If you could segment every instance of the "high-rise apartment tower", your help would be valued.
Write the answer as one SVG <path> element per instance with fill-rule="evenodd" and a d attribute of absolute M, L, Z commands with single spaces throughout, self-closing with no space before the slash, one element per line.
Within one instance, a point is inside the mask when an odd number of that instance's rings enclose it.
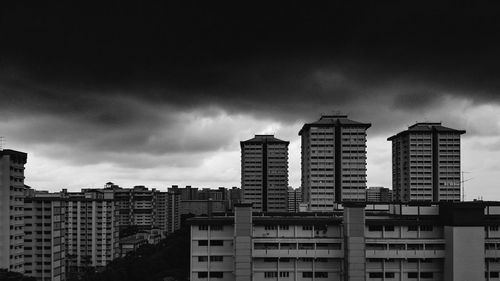
<path fill-rule="evenodd" d="M 24 180 L 24 166 L 27 160 L 27 154 L 22 152 L 4 149 L 0 151 L 0 267 L 7 270 L 24 273 L 24 193 L 25 189 Z"/>
<path fill-rule="evenodd" d="M 348 119 L 346 115 L 323 115 L 318 121 L 305 124 L 299 133 L 302 139 L 302 189 L 303 201 L 309 204 L 309 211 L 332 211 L 335 202 L 350 201 L 364 201 L 366 185 L 366 131 L 372 124 L 358 122 Z"/>
<path fill-rule="evenodd" d="M 27 189 L 26 196 L 24 202 L 24 230 L 25 234 L 24 239 L 24 261 L 25 275 L 34 277 L 38 281 L 43 281 L 47 280 L 56 281 L 61 281 L 66 280 L 66 211 L 67 200 L 60 197 L 59 193 L 38 192 L 32 189 Z"/>
<path fill-rule="evenodd" d="M 395 194 L 394 199 L 402 202 L 413 201 L 460 201 L 460 165 L 460 136 L 466 132 L 463 130 L 457 130 L 445 127 L 440 123 L 427 123 L 417 123 L 411 126 L 406 130 L 399 133 L 389 138 L 388 141 L 392 141 L 392 166 L 393 190 Z"/>
<path fill-rule="evenodd" d="M 269 212 L 286 212 L 288 208 L 287 196 L 288 184 L 288 148 L 289 142 L 277 139 L 272 135 L 255 135 L 255 137 L 249 140 L 240 142 L 241 148 L 241 181 L 243 192 L 243 202 L 252 203 L 254 211 Z"/>

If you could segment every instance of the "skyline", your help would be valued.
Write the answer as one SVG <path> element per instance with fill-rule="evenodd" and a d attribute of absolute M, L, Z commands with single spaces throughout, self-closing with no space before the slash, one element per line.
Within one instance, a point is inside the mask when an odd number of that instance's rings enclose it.
<path fill-rule="evenodd" d="M 384 185 L 380 183 L 371 184 L 368 182 L 367 187 L 376 186 L 381 186 L 388 187 L 392 189 L 392 185 L 390 183 L 392 175 L 390 169 L 388 175 L 384 175 L 384 177 L 389 179 L 383 179 L 387 182 L 388 180 L 390 184 Z M 153 186 L 147 186 L 153 188 L 166 189 L 172 185 L 178 184 L 176 183 L 170 183 L 172 184 L 167 183 L 166 185 L 164 184 Z M 110 180 L 113 182 L 123 187 L 131 187 L 135 185 L 142 185 L 141 183 L 131 184 L 122 184 L 116 181 Z M 81 187 L 75 186 L 74 188 L 75 190 L 83 187 L 94 187 L 98 188 L 104 186 L 104 181 L 101 185 L 91 186 L 79 186 Z M 186 183 L 179 186 L 187 185 L 191 185 L 194 187 L 198 187 L 202 188 L 207 186 L 201 185 L 193 185 L 186 181 L 182 181 Z M 238 164 L 240 164 L 241 158 L 241 150 L 236 151 Z M 239 182 L 233 185 L 218 185 L 221 186 L 230 187 L 235 186 L 240 187 Z M 300 151 L 293 151 L 295 152 L 290 154 L 298 154 L 299 159 L 298 160 L 300 163 Z M 298 185 L 292 185 L 292 187 L 296 188 L 300 187 L 300 179 L 299 177 L 298 181 Z M 298 143 L 297 145 L 300 147 L 300 139 L 292 142 Z M 216 188 L 219 186 L 208 186 L 208 187 L 212 188 Z M 297 175 L 289 175 L 294 178 L 297 178 Z M 58 191 L 55 189 L 49 188 L 49 190 L 54 191 Z M 368 170 L 368 178 L 370 178 L 369 168 Z M 28 170 L 25 172 L 29 175 L 30 171 Z M 390 155 L 392 152 L 390 149 L 388 152 Z M 369 156 L 369 147 L 367 153 Z M 370 142 L 368 136 L 368 144 Z M 391 145 L 389 141 L 389 149 Z M 238 178 L 242 176 L 238 174 Z M 29 167 L 29 160 L 27 165 Z M 265 134 L 271 134 L 269 133 L 262 133 Z M 300 166 L 299 169 L 299 174 L 300 172 Z"/>
<path fill-rule="evenodd" d="M 500 200 L 496 178 L 500 169 L 500 109 L 497 50 L 500 46 L 498 34 L 500 23 L 494 9 L 481 4 L 439 3 L 383 3 L 357 4 L 338 1 L 326 4 L 252 5 L 216 3 L 163 3 L 155 5 L 103 4 L 97 9 L 91 5 L 66 3 L 59 6 L 10 4 L 1 11 L 0 80 L 0 135 L 5 137 L 4 148 L 27 152 L 26 184 L 38 189 L 57 191 L 63 188 L 102 187 L 108 180 L 127 188 L 137 184 L 163 189 L 173 184 L 205 187 L 240 186 L 240 159 L 239 142 L 258 134 L 273 134 L 278 138 L 289 141 L 289 183 L 294 187 L 300 186 L 300 140 L 298 133 L 303 124 L 317 120 L 320 114 L 340 111 L 359 121 L 373 123 L 367 134 L 367 185 L 391 187 L 391 147 L 386 138 L 417 122 L 429 121 L 442 122 L 444 126 L 468 131 L 462 138 L 462 170 L 467 172 L 466 199 Z"/>

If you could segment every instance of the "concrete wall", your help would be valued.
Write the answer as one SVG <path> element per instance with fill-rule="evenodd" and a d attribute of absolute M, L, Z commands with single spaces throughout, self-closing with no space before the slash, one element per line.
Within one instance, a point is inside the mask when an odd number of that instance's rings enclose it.
<path fill-rule="evenodd" d="M 480 226 L 476 227 L 476 226 L 467 227 L 463 226 L 445 226 L 446 255 L 445 256 L 444 281 L 478 281 L 485 280 L 484 274 L 485 270 L 485 262 L 484 255 L 485 251 L 484 246 L 484 238 L 485 234 L 484 227 Z"/>
<path fill-rule="evenodd" d="M 250 204 L 248 206 L 235 207 L 235 225 L 234 232 L 235 266 L 234 271 L 235 273 L 235 281 L 248 281 L 252 280 L 252 267 L 251 263 L 252 255 L 252 208 Z"/>
<path fill-rule="evenodd" d="M 365 274 L 366 270 L 365 245 L 365 218 L 364 207 L 345 207 L 344 214 L 345 260 L 344 258 L 345 268 L 345 281 L 364 281 L 366 278 Z"/>

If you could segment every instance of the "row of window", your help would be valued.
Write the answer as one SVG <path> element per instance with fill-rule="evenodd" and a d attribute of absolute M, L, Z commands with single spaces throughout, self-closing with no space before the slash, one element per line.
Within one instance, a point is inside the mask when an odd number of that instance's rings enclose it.
<path fill-rule="evenodd" d="M 369 225 L 368 228 L 369 231 L 382 231 L 382 230 L 390 232 L 395 231 L 395 227 L 392 225 L 385 225 L 387 226 L 379 225 Z M 433 231 L 433 226 L 429 225 L 419 225 L 421 226 L 415 225 L 412 225 L 408 226 L 408 231 L 418 231 L 420 227 L 420 231 Z"/>
<path fill-rule="evenodd" d="M 224 275 L 224 273 L 222 272 L 217 272 L 211 271 L 210 273 L 208 272 L 198 272 L 198 278 L 209 278 L 207 277 L 214 278 L 218 278 L 222 279 Z"/>
<path fill-rule="evenodd" d="M 223 260 L 223 256 L 209 256 L 211 257 L 205 256 L 199 256 L 198 258 L 198 262 L 208 262 L 206 261 L 210 260 L 210 262 L 222 262 Z"/>
<path fill-rule="evenodd" d="M 222 246 L 224 245 L 224 241 L 222 240 L 199 240 L 198 242 L 198 246 Z"/>
<path fill-rule="evenodd" d="M 395 278 L 395 273 L 393 272 L 369 272 L 369 278 Z M 433 272 L 420 272 L 420 278 L 423 279 L 432 279 L 435 277 L 434 276 Z M 415 279 L 419 278 L 419 273 L 417 272 L 408 272 L 407 275 L 409 279 Z"/>
<path fill-rule="evenodd" d="M 223 229 L 223 225 L 211 225 L 210 228 L 213 231 L 222 231 Z M 208 230 L 209 225 L 199 225 L 199 230 Z"/>

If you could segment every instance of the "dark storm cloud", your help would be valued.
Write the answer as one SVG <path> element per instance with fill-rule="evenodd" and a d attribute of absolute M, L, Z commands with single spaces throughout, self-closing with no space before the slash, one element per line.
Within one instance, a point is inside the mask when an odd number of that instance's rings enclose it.
<path fill-rule="evenodd" d="M 440 105 L 443 97 L 439 95 L 439 93 L 425 89 L 420 91 L 408 92 L 404 92 L 395 96 L 394 101 L 393 108 L 396 110 L 408 111 L 425 110 L 436 107 Z"/>
<path fill-rule="evenodd" d="M 373 127 L 371 131 L 385 130 L 403 121 L 375 116 L 373 104 L 381 107 L 376 111 L 398 109 L 415 112 L 441 101 L 440 92 L 466 98 L 478 103 L 498 102 L 497 92 L 500 88 L 498 58 L 500 24 L 494 9 L 483 4 L 430 3 L 358 3 L 343 1 L 310 4 L 298 3 L 212 3 L 180 1 L 156 4 L 105 4 L 97 6 L 68 3 L 52 6 L 42 3 L 29 7 L 17 4 L 1 9 L 0 40 L 0 80 L 1 113 L 19 111 L 25 114 L 62 118 L 61 125 L 43 129 L 48 140 L 53 133 L 65 132 L 63 139 L 79 142 L 86 131 L 96 137 L 84 146 L 117 151 L 138 146 L 151 153 L 194 150 L 203 151 L 217 148 L 230 140 L 214 137 L 201 142 L 197 136 L 191 144 L 186 139 L 164 136 L 175 131 L 178 112 L 196 112 L 207 106 L 219 107 L 230 113 L 244 113 L 260 117 L 272 117 L 288 122 L 314 119 L 320 111 L 346 110 L 374 123 L 382 121 L 383 125 Z"/>

